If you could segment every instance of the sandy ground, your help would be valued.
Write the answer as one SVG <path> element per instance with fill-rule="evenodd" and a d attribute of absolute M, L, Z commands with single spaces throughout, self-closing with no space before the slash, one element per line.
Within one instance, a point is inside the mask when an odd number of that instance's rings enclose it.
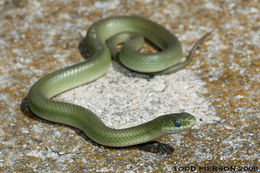
<path fill-rule="evenodd" d="M 1 0 L 0 5 L 0 145 L 0 171 L 5 172 L 130 172 L 167 172 L 187 170 L 192 170 L 196 172 L 241 169 L 245 171 L 260 171 L 259 163 L 260 71 L 260 4 L 258 0 L 246 1 L 241 0 L 183 1 L 135 0 L 131 1 L 123 0 L 96 1 L 72 0 L 54 1 L 46 0 Z M 83 106 L 93 111 L 110 127 L 121 128 L 133 126 L 150 120 L 163 114 L 186 111 L 196 116 L 198 123 L 191 131 L 185 133 L 163 137 L 154 142 L 138 146 L 119 149 L 104 147 L 93 142 L 77 129 L 43 120 L 32 114 L 27 108 L 26 97 L 31 86 L 44 75 L 66 66 L 72 65 L 84 60 L 80 53 L 79 45 L 89 26 L 98 20 L 111 16 L 136 15 L 150 19 L 164 26 L 178 37 L 182 44 L 184 55 L 188 53 L 195 41 L 208 31 L 214 30 L 197 51 L 193 61 L 189 66 L 178 72 L 168 75 L 152 77 L 132 72 L 113 62 L 106 75 L 96 81 L 64 93 L 55 98 Z"/>

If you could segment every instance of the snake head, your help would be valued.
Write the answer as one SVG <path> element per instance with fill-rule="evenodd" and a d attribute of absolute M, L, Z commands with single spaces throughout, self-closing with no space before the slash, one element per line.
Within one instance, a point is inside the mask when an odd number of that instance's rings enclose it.
<path fill-rule="evenodd" d="M 173 134 L 181 132 L 188 130 L 193 126 L 194 126 L 196 122 L 196 118 L 192 115 L 188 113 L 184 112 L 180 113 L 177 113 L 164 115 L 160 117 L 159 117 L 161 125 L 161 131 L 164 133 L 169 134 Z"/>

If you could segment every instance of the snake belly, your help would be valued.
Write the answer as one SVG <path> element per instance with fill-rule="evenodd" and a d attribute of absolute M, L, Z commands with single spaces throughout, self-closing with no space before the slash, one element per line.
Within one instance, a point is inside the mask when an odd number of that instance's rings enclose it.
<path fill-rule="evenodd" d="M 60 102 L 52 100 L 53 97 L 67 90 L 92 81 L 104 75 L 110 66 L 111 62 L 111 55 L 118 62 L 127 68 L 134 71 L 143 73 L 162 74 L 170 73 L 181 69 L 191 62 L 193 54 L 198 46 L 205 38 L 209 33 L 200 38 L 193 47 L 185 61 L 181 62 L 182 52 L 181 44 L 176 37 L 160 25 L 144 18 L 131 16 L 120 16 L 118 17 L 112 17 L 98 21 L 89 28 L 87 35 L 83 42 L 91 55 L 91 57 L 80 63 L 58 70 L 47 75 L 37 81 L 31 88 L 28 95 L 28 106 L 33 113 L 42 118 L 51 121 L 69 125 L 77 128 L 83 131 L 92 140 L 102 145 L 113 147 L 123 147 L 148 142 L 164 135 L 178 133 L 188 130 L 195 124 L 197 118 L 187 113 L 174 113 L 160 116 L 151 121 L 133 127 L 122 129 L 115 129 L 107 127 L 92 111 L 80 106 L 64 102 Z M 139 50 L 143 43 L 144 39 L 149 40 L 161 50 L 156 53 L 140 53 Z M 115 45 L 124 42 L 119 54 L 116 51 Z"/>

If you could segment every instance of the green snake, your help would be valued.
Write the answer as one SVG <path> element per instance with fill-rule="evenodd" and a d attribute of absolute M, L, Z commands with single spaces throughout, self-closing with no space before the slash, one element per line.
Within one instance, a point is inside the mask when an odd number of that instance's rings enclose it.
<path fill-rule="evenodd" d="M 53 97 L 65 91 L 94 80 L 104 75 L 110 66 L 112 57 L 119 63 L 129 69 L 136 72 L 152 74 L 168 74 L 180 70 L 189 64 L 195 51 L 199 45 L 209 34 L 208 32 L 196 42 L 185 60 L 181 62 L 182 54 L 182 50 L 181 45 L 177 38 L 162 26 L 144 18 L 132 16 L 120 16 L 116 17 L 112 17 L 101 20 L 93 24 L 89 29 L 83 42 L 91 56 L 83 62 L 58 70 L 47 75 L 37 81 L 31 88 L 28 95 L 28 104 L 29 108 L 33 113 L 42 118 L 51 121 L 69 125 L 77 128 L 84 132 L 88 137 L 97 143 L 105 146 L 116 147 L 123 147 L 135 145 L 147 142 L 168 134 L 174 134 L 189 130 L 196 122 L 196 118 L 192 115 L 184 112 L 180 113 L 174 113 L 160 116 L 148 122 L 133 127 L 122 129 L 116 129 L 108 127 L 91 111 L 80 106 L 64 102 L 54 101 Z M 155 53 L 141 53 L 140 50 L 144 43 L 145 38 L 154 44 L 159 50 Z M 119 53 L 116 47 L 119 43 L 123 44 Z"/>

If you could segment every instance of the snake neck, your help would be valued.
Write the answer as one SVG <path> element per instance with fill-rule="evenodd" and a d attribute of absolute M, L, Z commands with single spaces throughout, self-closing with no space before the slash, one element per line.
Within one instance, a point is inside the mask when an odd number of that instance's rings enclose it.
<path fill-rule="evenodd" d="M 100 124 L 91 130 L 88 127 L 85 131 L 83 127 L 83 129 L 84 133 L 93 140 L 99 144 L 111 147 L 122 147 L 140 144 L 143 143 L 156 139 L 166 134 L 161 131 L 160 125 L 156 119 L 153 120 L 143 124 L 128 128 L 122 129 L 118 129 L 110 128 L 106 126 L 102 123 L 102 125 Z"/>

